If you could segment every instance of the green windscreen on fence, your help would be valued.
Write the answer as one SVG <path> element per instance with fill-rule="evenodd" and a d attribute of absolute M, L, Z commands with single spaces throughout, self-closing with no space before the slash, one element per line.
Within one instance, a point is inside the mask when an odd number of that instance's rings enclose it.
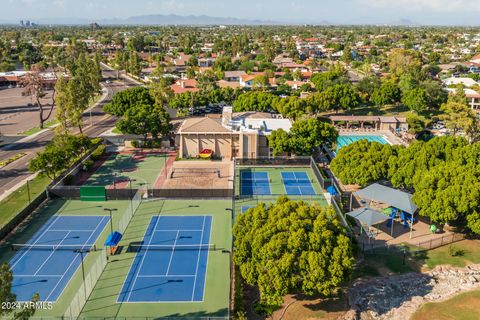
<path fill-rule="evenodd" d="M 83 186 L 81 187 L 80 188 L 80 200 L 83 201 L 106 201 L 106 190 L 104 186 Z"/>

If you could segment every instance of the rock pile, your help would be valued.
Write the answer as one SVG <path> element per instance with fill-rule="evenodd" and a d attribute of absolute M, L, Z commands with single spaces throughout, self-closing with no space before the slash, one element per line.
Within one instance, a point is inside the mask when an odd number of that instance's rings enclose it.
<path fill-rule="evenodd" d="M 342 319 L 347 320 L 388 320 L 402 320 L 409 319 L 422 304 L 429 302 L 438 302 L 446 300 L 457 294 L 474 289 L 480 288 L 480 265 L 471 265 L 465 268 L 457 268 L 446 266 L 440 266 L 427 273 L 411 273 L 386 277 L 359 280 L 349 289 L 348 298 L 351 309 Z"/>

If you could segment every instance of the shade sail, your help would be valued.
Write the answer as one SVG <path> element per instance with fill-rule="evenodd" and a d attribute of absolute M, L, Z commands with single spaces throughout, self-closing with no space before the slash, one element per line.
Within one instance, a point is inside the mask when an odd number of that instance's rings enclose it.
<path fill-rule="evenodd" d="M 360 208 L 347 213 L 347 215 L 348 215 L 356 219 L 362 223 L 367 225 L 370 226 L 377 224 L 389 219 L 389 216 L 385 215 L 385 214 L 373 209 L 364 207 L 365 208 Z"/>
<path fill-rule="evenodd" d="M 410 214 L 413 214 L 417 211 L 418 207 L 413 203 L 411 194 L 398 190 L 375 183 L 355 193 L 360 197 L 360 198 L 371 201 L 381 202 L 387 204 L 392 207 L 394 207 Z"/>

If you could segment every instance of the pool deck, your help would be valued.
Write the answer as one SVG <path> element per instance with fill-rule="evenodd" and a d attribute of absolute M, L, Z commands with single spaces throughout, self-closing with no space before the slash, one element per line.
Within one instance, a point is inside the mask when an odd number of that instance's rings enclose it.
<path fill-rule="evenodd" d="M 376 136 L 380 136 L 384 137 L 387 141 L 388 142 L 393 145 L 402 145 L 407 146 L 407 143 L 402 140 L 391 132 L 386 130 L 376 130 L 368 131 L 356 130 L 356 131 L 344 129 L 340 129 L 339 131 L 339 135 L 342 136 L 369 136 L 367 135 Z"/>

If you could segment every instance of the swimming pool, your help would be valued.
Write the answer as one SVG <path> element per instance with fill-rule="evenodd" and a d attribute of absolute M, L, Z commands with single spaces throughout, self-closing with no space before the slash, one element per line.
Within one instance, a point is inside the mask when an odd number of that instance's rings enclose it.
<path fill-rule="evenodd" d="M 337 153 L 341 148 L 360 140 L 367 140 L 371 142 L 377 142 L 383 144 L 388 144 L 389 142 L 383 136 L 377 135 L 342 135 L 337 138 L 337 151 L 336 149 Z"/>

